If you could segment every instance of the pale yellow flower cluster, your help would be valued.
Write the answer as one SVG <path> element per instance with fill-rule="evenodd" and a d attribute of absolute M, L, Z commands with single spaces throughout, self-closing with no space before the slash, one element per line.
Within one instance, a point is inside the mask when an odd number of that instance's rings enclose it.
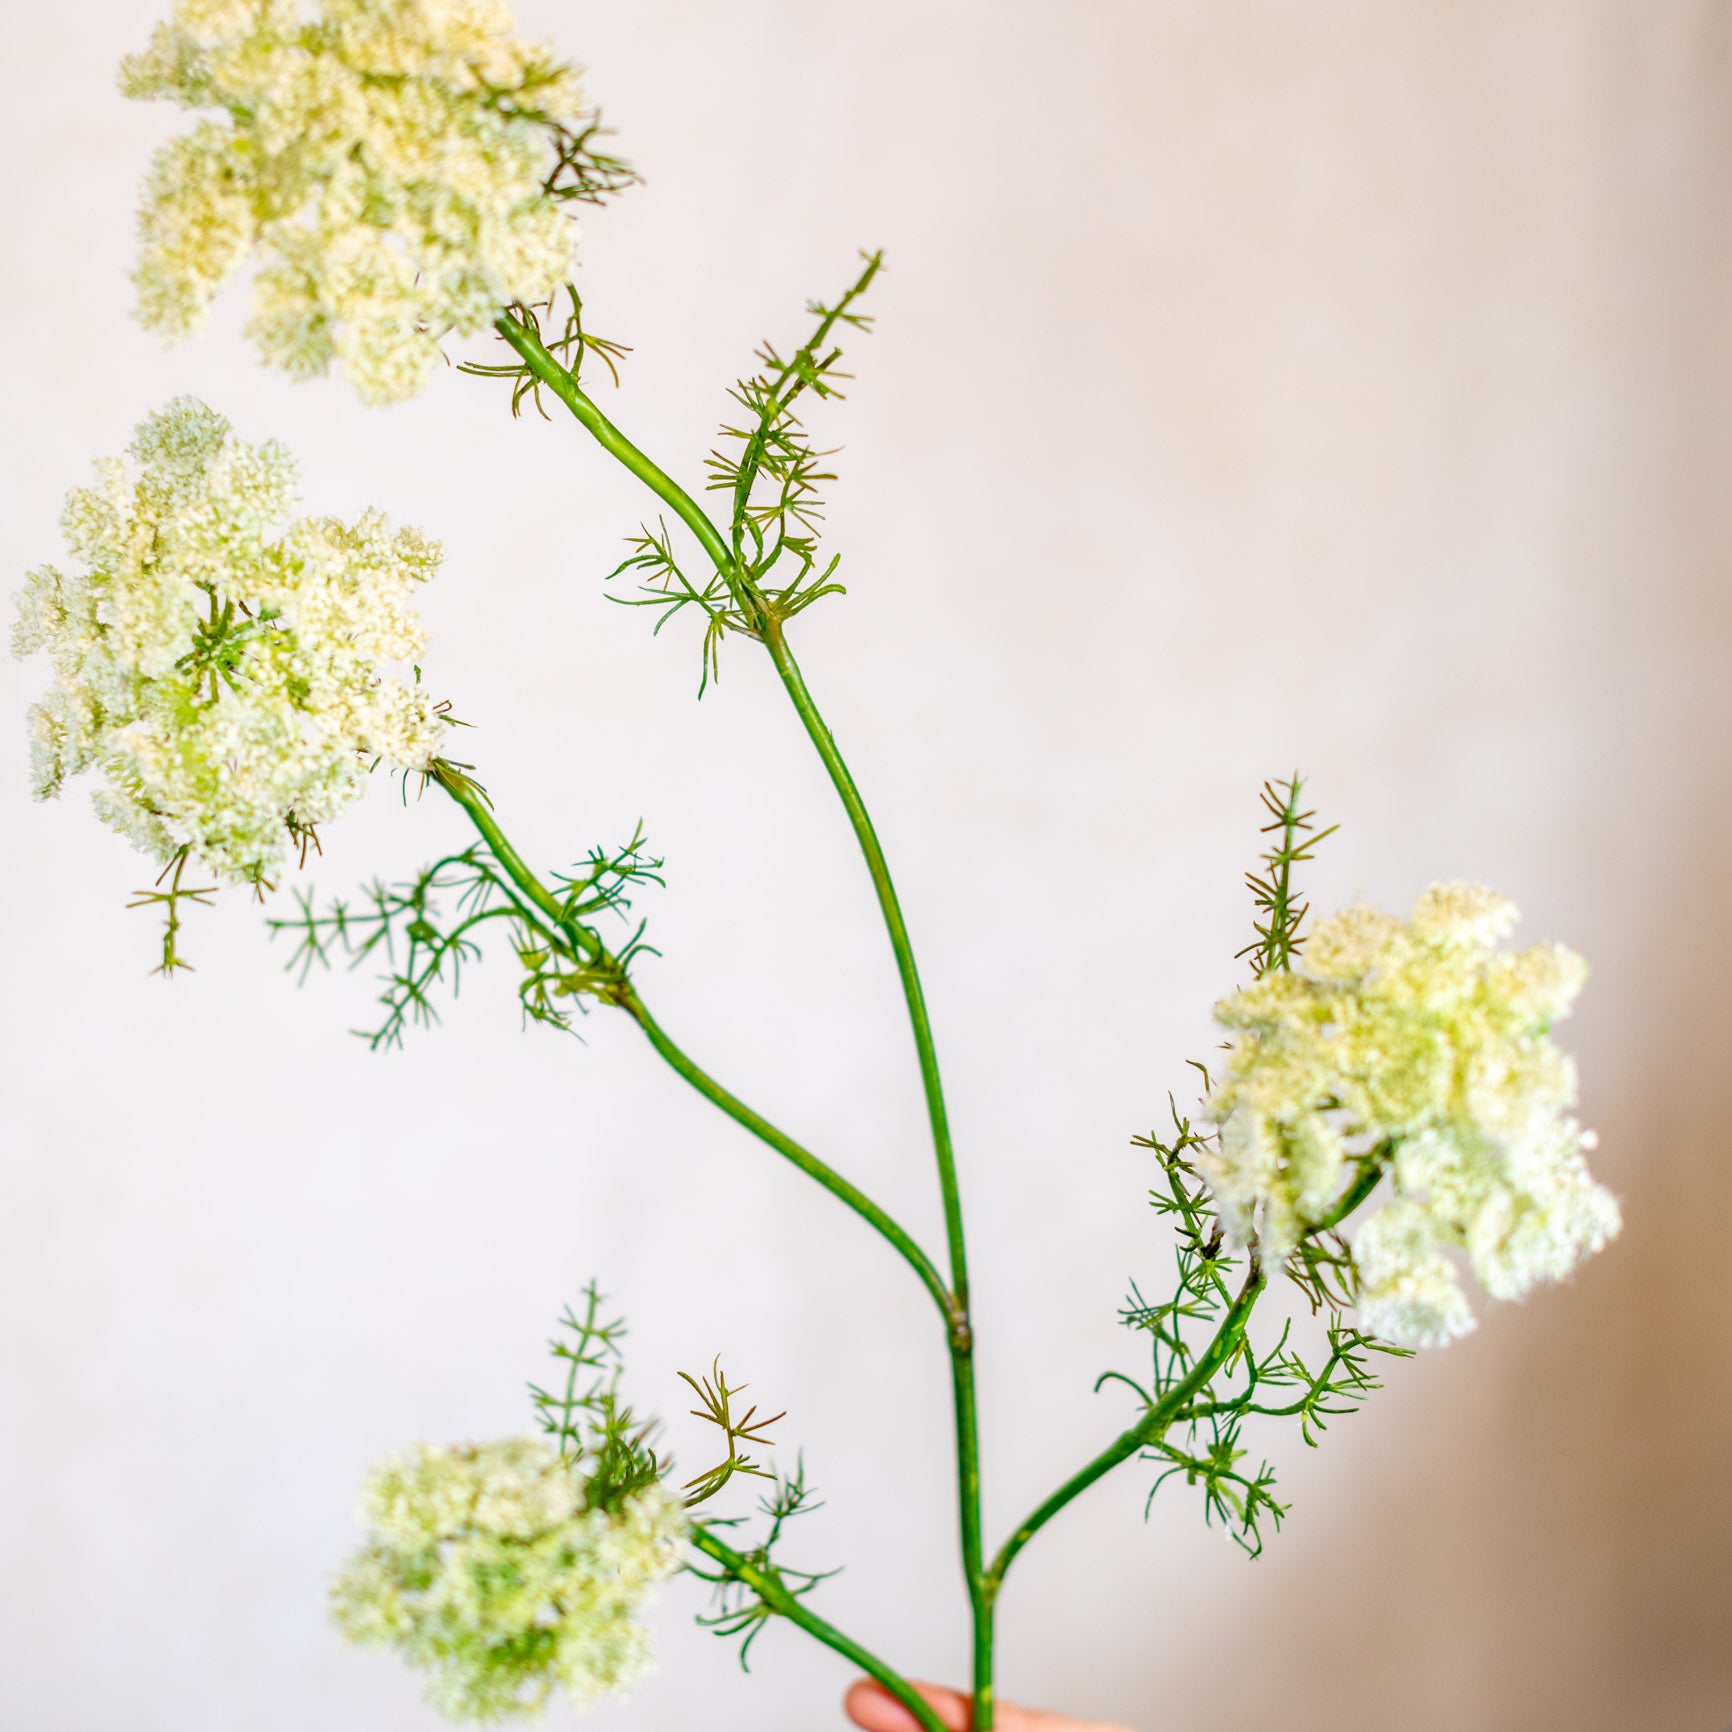
<path fill-rule="evenodd" d="M 56 678 L 31 715 L 34 790 L 40 799 L 58 794 L 67 778 L 94 767 L 107 782 L 94 801 L 105 820 L 162 863 L 183 846 L 222 879 L 258 883 L 268 878 L 291 843 L 356 799 L 374 762 L 421 769 L 435 753 L 446 724 L 424 693 L 385 670 L 418 657 L 424 640 L 412 593 L 437 572 L 441 550 L 413 529 L 394 530 L 375 512 L 350 525 L 329 517 L 286 521 L 297 481 L 291 456 L 275 441 L 255 448 L 233 438 L 226 420 L 196 399 L 180 398 L 141 424 L 131 448 L 136 474 L 121 459 L 98 462 L 96 486 L 69 494 L 62 522 L 69 549 L 89 570 L 70 574 L 46 566 L 29 574 L 19 601 L 14 653 L 48 652 Z"/>
<path fill-rule="evenodd" d="M 1221 1129 L 1218 1151 L 1206 1163 L 1227 1235 L 1239 1247 L 1255 1242 L 1270 1261 L 1284 1260 L 1306 1230 L 1328 1220 L 1366 1155 L 1379 1154 L 1394 1193 L 1360 1228 L 1352 1246 L 1361 1281 L 1360 1317 L 1367 1331 L 1402 1345 L 1437 1345 L 1474 1327 L 1450 1252 L 1463 1252 L 1482 1286 L 1496 1298 L 1517 1297 L 1542 1280 L 1556 1280 L 1615 1235 L 1620 1225 L 1616 1200 L 1589 1176 L 1582 1151 L 1593 1142 L 1569 1114 L 1577 1096 L 1574 1065 L 1549 1037 L 1551 1023 L 1568 1012 L 1586 976 L 1581 958 L 1561 945 L 1497 950 L 1518 916 L 1511 903 L 1478 885 L 1442 884 L 1424 891 L 1406 922 L 1361 905 L 1318 923 L 1294 969 L 1271 972 L 1216 1007 L 1216 1020 L 1232 1035 L 1228 1067 L 1208 1106 Z"/>
<path fill-rule="evenodd" d="M 442 336 L 482 329 L 510 302 L 545 300 L 569 276 L 576 225 L 544 188 L 551 161 L 548 125 L 574 122 L 582 109 L 575 73 L 517 37 L 506 0 L 322 0 L 312 21 L 303 21 L 293 0 L 177 0 L 170 21 L 159 26 L 147 51 L 122 63 L 123 92 L 218 112 L 162 148 L 153 163 L 141 212 L 142 254 L 135 278 L 143 324 L 172 338 L 194 331 L 216 292 L 256 247 L 260 259 L 249 331 L 267 360 L 297 377 L 321 375 L 335 360 L 366 402 L 389 403 L 413 395 L 440 361 Z"/>
<path fill-rule="evenodd" d="M 617 1511 L 588 1507 L 572 1465 L 542 1438 L 450 1447 L 423 1445 L 381 1461 L 364 1484 L 362 1514 L 371 1536 L 333 1586 L 334 1614 L 344 1633 L 359 1644 L 392 1648 L 411 1666 L 429 1672 L 428 1699 L 453 1720 L 485 1721 L 538 1712 L 560 1687 L 581 1707 L 606 1692 L 623 1692 L 652 1666 L 649 1635 L 639 1619 L 657 1583 L 678 1569 L 686 1519 L 682 1503 L 658 1484 L 631 1495 Z"/>

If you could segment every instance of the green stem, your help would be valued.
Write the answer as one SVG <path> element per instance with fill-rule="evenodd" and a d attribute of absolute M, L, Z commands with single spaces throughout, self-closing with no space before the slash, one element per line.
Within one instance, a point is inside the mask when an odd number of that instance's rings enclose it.
<path fill-rule="evenodd" d="M 808 689 L 779 623 L 771 620 L 764 639 L 778 673 L 842 803 L 871 878 L 894 953 L 918 1057 L 943 1202 L 956 1312 L 949 1336 L 958 1470 L 958 1508 L 963 1568 L 973 1616 L 974 1728 L 986 1732 L 993 1724 L 993 1608 L 985 1574 L 981 1516 L 979 1435 L 974 1365 L 974 1336 L 969 1307 L 967 1265 L 959 1186 L 935 1046 L 914 953 L 890 872 L 868 811 L 847 766 Z"/>
<path fill-rule="evenodd" d="M 506 313 L 495 321 L 495 329 L 514 348 L 537 379 L 554 393 L 606 451 L 668 504 L 689 528 L 724 575 L 732 575 L 733 563 L 728 545 L 696 501 L 642 451 L 623 435 L 581 388 L 576 378 L 550 353 L 535 332 Z"/>
<path fill-rule="evenodd" d="M 868 869 L 894 953 L 918 1057 L 943 1199 L 954 1291 L 964 1311 L 968 1308 L 968 1281 L 960 1196 L 941 1078 L 927 1009 L 912 946 L 888 866 L 869 814 L 845 762 L 806 685 L 792 651 L 778 625 L 772 624 L 764 639 L 772 661 L 840 799 Z"/>
<path fill-rule="evenodd" d="M 1358 1174 L 1343 1195 L 1325 1217 L 1309 1231 L 1314 1234 L 1332 1231 L 1343 1223 L 1375 1190 L 1394 1151 L 1395 1144 L 1392 1140 L 1379 1143 L 1365 1159 Z"/>
<path fill-rule="evenodd" d="M 938 1270 L 910 1234 L 856 1186 L 741 1101 L 693 1061 L 658 1024 L 621 972 L 620 984 L 608 1000 L 631 1016 L 662 1058 L 698 1092 L 838 1198 L 884 1237 L 909 1263 L 948 1319 L 953 1302 Z M 614 961 L 589 929 L 567 918 L 557 899 L 525 863 L 479 795 L 468 786 L 441 780 L 440 784 L 469 817 L 498 863 L 536 911 L 592 961 L 608 965 Z"/>
<path fill-rule="evenodd" d="M 954 1304 L 938 1270 L 908 1232 L 858 1188 L 756 1113 L 692 1061 L 669 1037 L 628 984 L 614 1001 L 634 1019 L 657 1052 L 700 1094 L 835 1195 L 891 1243 L 915 1271 L 947 1319 Z"/>
<path fill-rule="evenodd" d="M 763 1603 L 863 1669 L 910 1712 L 925 1732 L 948 1732 L 936 1713 L 905 1679 L 851 1638 L 808 1609 L 799 1596 L 789 1590 L 775 1571 L 761 1568 L 700 1524 L 691 1529 L 691 1543 L 756 1593 Z"/>
<path fill-rule="evenodd" d="M 988 1572 L 987 1587 L 995 1600 L 1011 1562 L 1040 1528 L 1090 1486 L 1145 1447 L 1158 1440 L 1193 1395 L 1206 1386 L 1236 1350 L 1242 1340 L 1253 1307 L 1266 1286 L 1266 1276 L 1254 1261 L 1245 1281 L 1210 1342 L 1187 1377 L 1168 1392 L 1139 1419 L 1038 1506 L 1005 1542 Z"/>
<path fill-rule="evenodd" d="M 550 388 L 604 449 L 655 493 L 686 525 L 755 622 L 778 674 L 840 798 L 871 878 L 895 957 L 917 1053 L 944 1210 L 951 1276 L 945 1309 L 952 1366 L 962 1562 L 974 1619 L 974 1732 L 987 1732 L 992 1725 L 992 1599 L 986 1578 L 981 1528 L 979 1446 L 967 1261 L 958 1182 L 938 1062 L 914 954 L 889 869 L 862 797 L 809 691 L 778 621 L 743 579 L 732 549 L 696 500 L 608 419 L 529 327 L 504 314 L 495 325 L 538 381 Z"/>

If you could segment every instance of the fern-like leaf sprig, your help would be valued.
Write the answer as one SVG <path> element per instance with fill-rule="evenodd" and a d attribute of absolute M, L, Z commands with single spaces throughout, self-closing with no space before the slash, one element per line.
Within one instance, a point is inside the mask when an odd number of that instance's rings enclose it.
<path fill-rule="evenodd" d="M 842 346 L 834 340 L 839 326 L 867 332 L 873 321 L 856 308 L 882 267 L 882 252 L 869 254 L 858 277 L 835 303 L 809 302 L 808 310 L 818 322 L 807 340 L 787 358 L 767 341 L 758 352 L 761 370 L 738 383 L 730 394 L 746 413 L 740 425 L 724 425 L 721 438 L 739 446 L 737 453 L 718 447 L 710 455 L 708 489 L 730 495 L 730 531 L 736 565 L 758 582 L 786 551 L 808 557 L 824 513 L 819 485 L 836 479 L 822 464 L 835 453 L 814 448 L 797 412 L 798 400 L 808 392 L 821 399 L 840 396 Z"/>
<path fill-rule="evenodd" d="M 559 1321 L 562 1332 L 549 1340 L 549 1350 L 564 1370 L 563 1382 L 553 1391 L 532 1383 L 528 1388 L 542 1429 L 554 1440 L 563 1458 L 582 1470 L 589 1506 L 612 1510 L 662 1477 L 667 1468 L 651 1442 L 658 1428 L 654 1421 L 640 1421 L 618 1393 L 624 1365 L 621 1344 L 627 1332 L 623 1318 L 605 1318 L 605 1299 L 592 1279 L 583 1290 L 580 1309 L 567 1306 Z"/>
<path fill-rule="evenodd" d="M 775 1473 L 757 1464 L 742 1446 L 769 1446 L 768 1429 L 786 1416 L 785 1411 L 759 1420 L 755 1404 L 739 1415 L 734 1411 L 734 1399 L 744 1391 L 745 1385 L 730 1386 L 717 1358 L 709 1375 L 697 1377 L 685 1372 L 677 1373 L 697 1395 L 700 1405 L 690 1413 L 718 1429 L 723 1435 L 726 1452 L 722 1460 L 685 1483 L 686 1503 L 691 1508 L 716 1496 L 735 1475 L 746 1475 L 774 1481 Z"/>
<path fill-rule="evenodd" d="M 179 954 L 178 941 L 183 921 L 182 904 L 209 907 L 216 885 L 197 887 L 184 886 L 182 881 L 191 856 L 191 845 L 182 845 L 173 854 L 152 888 L 135 892 L 127 908 L 153 907 L 163 910 L 164 922 L 161 961 L 155 972 L 168 977 L 181 970 L 192 972 L 194 967 Z"/>
<path fill-rule="evenodd" d="M 823 1506 L 806 1482 L 803 1460 L 798 1460 L 792 1475 L 773 1475 L 771 1487 L 761 1498 L 757 1509 L 769 1524 L 760 1544 L 740 1551 L 741 1563 L 793 1599 L 803 1598 L 840 1570 L 810 1571 L 789 1566 L 776 1552 L 788 1523 Z M 712 1584 L 714 1610 L 697 1621 L 723 1638 L 739 1638 L 741 1670 L 749 1670 L 750 1648 L 777 1611 L 739 1571 L 721 1564 L 713 1571 L 689 1564 L 690 1573 Z M 719 1520 L 708 1524 L 718 1528 L 740 1526 L 738 1520 Z"/>
<path fill-rule="evenodd" d="M 273 935 L 290 932 L 297 942 L 286 966 L 304 980 L 315 964 L 328 968 L 340 956 L 351 969 L 370 959 L 385 959 L 380 1022 L 359 1032 L 374 1049 L 400 1047 L 409 1028 L 435 1025 L 439 994 L 458 995 L 466 968 L 481 958 L 480 933 L 502 921 L 520 968 L 518 996 L 524 1018 L 569 1032 L 588 998 L 606 999 L 622 990 L 634 960 L 652 951 L 640 922 L 623 945 L 611 950 L 589 923 L 605 914 L 627 917 L 634 885 L 661 884 L 660 861 L 646 854 L 641 828 L 622 849 L 594 851 L 571 873 L 555 876 L 561 917 L 557 921 L 527 903 L 483 842 L 443 858 L 396 885 L 376 881 L 364 889 L 359 906 L 338 898 L 319 908 L 310 893 L 296 891 L 297 915 L 268 922 Z"/>
<path fill-rule="evenodd" d="M 546 301 L 536 304 L 512 303 L 504 312 L 532 332 L 575 381 L 581 381 L 584 362 L 592 355 L 598 358 L 617 388 L 620 382 L 619 366 L 631 347 L 588 331 L 584 325 L 582 297 L 570 283 Z M 502 363 L 462 362 L 456 370 L 473 376 L 508 379 L 512 382 L 511 413 L 519 418 L 525 400 L 530 401 L 543 419 L 550 419 L 540 394 L 544 383 L 514 350 L 512 360 Z"/>
<path fill-rule="evenodd" d="M 802 397 L 840 398 L 842 348 L 837 329 L 868 330 L 872 321 L 856 307 L 883 265 L 881 253 L 866 254 L 863 271 L 835 303 L 809 303 L 816 325 L 804 343 L 787 357 L 768 341 L 757 352 L 761 370 L 737 382 L 729 394 L 744 414 L 721 429 L 720 441 L 707 460 L 707 489 L 728 495 L 730 558 L 699 581 L 683 569 L 664 524 L 644 528 L 628 543 L 630 554 L 608 577 L 637 576 L 638 592 L 615 600 L 661 611 L 656 630 L 684 609 L 695 606 L 705 617 L 699 695 L 718 676 L 720 642 L 730 631 L 759 640 L 825 596 L 844 592 L 835 578 L 840 556 L 822 557 L 817 541 L 824 510 L 821 487 L 836 478 L 826 463 L 834 453 L 814 446 L 798 413 Z"/>
<path fill-rule="evenodd" d="M 1255 976 L 1288 967 L 1303 945 L 1300 930 L 1310 905 L 1297 897 L 1293 884 L 1293 867 L 1311 859 L 1316 846 L 1339 829 L 1335 824 L 1320 832 L 1313 831 L 1315 812 L 1302 808 L 1303 777 L 1296 771 L 1288 780 L 1265 782 L 1260 798 L 1270 818 L 1262 833 L 1278 837 L 1262 857 L 1262 870 L 1245 875 L 1260 917 L 1254 921 L 1255 938 L 1236 955 L 1249 959 Z"/>

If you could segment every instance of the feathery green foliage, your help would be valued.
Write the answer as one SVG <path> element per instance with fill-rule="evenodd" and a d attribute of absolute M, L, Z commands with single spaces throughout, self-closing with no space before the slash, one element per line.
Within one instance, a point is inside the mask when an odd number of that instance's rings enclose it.
<path fill-rule="evenodd" d="M 593 1279 L 583 1288 L 581 1312 L 567 1305 L 558 1323 L 564 1333 L 551 1338 L 547 1347 L 564 1371 L 563 1383 L 553 1391 L 531 1383 L 530 1394 L 542 1428 L 555 1443 L 562 1457 L 583 1473 L 588 1507 L 617 1510 L 647 1487 L 663 1479 L 666 1468 L 651 1442 L 658 1428 L 655 1421 L 639 1421 L 618 1393 L 624 1365 L 621 1344 L 627 1332 L 623 1318 L 603 1320 L 604 1297 Z"/>
<path fill-rule="evenodd" d="M 1120 1316 L 1125 1326 L 1146 1336 L 1153 1366 L 1147 1384 L 1115 1371 L 1102 1377 L 1134 1389 L 1150 1414 L 1161 1415 L 1159 1434 L 1150 1438 L 1145 1458 L 1163 1465 L 1149 1498 L 1174 1476 L 1203 1489 L 1205 1520 L 1222 1522 L 1251 1557 L 1263 1550 L 1265 1522 L 1277 1528 L 1287 1508 L 1274 1497 L 1274 1472 L 1267 1461 L 1250 1474 L 1241 1469 L 1243 1426 L 1252 1418 L 1297 1420 L 1304 1443 L 1314 1447 L 1331 1420 L 1352 1412 L 1379 1386 L 1372 1356 L 1406 1357 L 1408 1353 L 1365 1335 L 1351 1324 L 1353 1266 L 1345 1245 L 1334 1231 L 1317 1231 L 1303 1239 L 1283 1271 L 1311 1314 L 1322 1316 L 1325 1337 L 1320 1352 L 1303 1351 L 1294 1343 L 1294 1318 L 1286 1318 L 1272 1344 L 1259 1352 L 1247 1325 L 1226 1356 L 1199 1381 L 1196 1373 L 1240 1290 L 1239 1272 L 1256 1259 L 1229 1253 L 1194 1156 L 1212 1142 L 1170 1103 L 1173 1130 L 1132 1139 L 1156 1155 L 1162 1173 L 1150 1203 L 1174 1231 L 1175 1281 L 1169 1298 L 1151 1304 L 1134 1283 Z M 1271 1401 L 1270 1392 L 1294 1391 L 1290 1400 Z"/>
<path fill-rule="evenodd" d="M 741 1446 L 766 1446 L 771 1442 L 767 1429 L 786 1417 L 786 1411 L 758 1420 L 756 1405 L 736 1416 L 732 1399 L 742 1393 L 746 1385 L 729 1386 L 717 1357 L 708 1376 L 696 1377 L 682 1371 L 678 1374 L 698 1396 L 700 1407 L 691 1410 L 692 1416 L 703 1420 L 722 1432 L 726 1453 L 722 1460 L 685 1483 L 689 1508 L 714 1498 L 736 1474 L 774 1480 L 773 1472 L 758 1465 Z"/>
<path fill-rule="evenodd" d="M 178 941 L 183 921 L 181 903 L 207 907 L 216 891 L 216 885 L 195 888 L 183 886 L 182 879 L 192 853 L 189 843 L 177 849 L 151 889 L 137 891 L 127 908 L 156 907 L 163 909 L 165 923 L 162 941 L 161 962 L 155 972 L 168 977 L 181 969 L 191 973 L 194 966 L 180 955 Z"/>
<path fill-rule="evenodd" d="M 516 301 L 506 309 L 507 314 L 528 329 L 576 382 L 581 382 L 584 363 L 592 354 L 600 360 L 617 388 L 620 382 L 619 365 L 630 351 L 629 346 L 596 335 L 584 329 L 582 296 L 569 282 L 562 290 L 544 302 L 531 305 Z M 460 362 L 457 371 L 474 376 L 508 379 L 512 382 L 511 411 L 514 418 L 520 417 L 524 400 L 530 400 L 544 420 L 549 418 L 541 393 L 544 382 L 522 358 L 515 356 L 509 363 Z M 560 322 L 557 335 L 549 335 L 542 322 L 557 317 Z"/>
<path fill-rule="evenodd" d="M 484 841 L 443 857 L 400 884 L 371 883 L 358 905 L 334 898 L 321 911 L 310 893 L 296 890 L 297 915 L 268 921 L 272 933 L 291 933 L 296 946 L 286 966 L 304 980 L 315 963 L 328 969 L 339 956 L 353 969 L 368 961 L 384 961 L 381 1021 L 360 1033 L 374 1049 L 400 1046 L 408 1029 L 438 1022 L 437 995 L 458 995 L 466 967 L 480 959 L 483 930 L 500 924 L 521 971 L 517 991 L 523 1017 L 563 1031 L 574 1032 L 574 1013 L 587 1009 L 586 999 L 606 1000 L 623 989 L 633 960 L 652 951 L 640 921 L 617 950 L 611 950 L 590 923 L 606 913 L 625 918 L 631 909 L 630 890 L 644 884 L 662 884 L 661 861 L 646 854 L 641 829 L 619 850 L 596 849 L 571 873 L 558 875 L 558 919 L 530 905 Z"/>
<path fill-rule="evenodd" d="M 729 560 L 696 577 L 683 565 L 665 521 L 630 540 L 631 554 L 609 576 L 635 575 L 640 593 L 615 600 L 658 610 L 656 632 L 685 608 L 695 608 L 705 619 L 699 695 L 719 673 L 720 642 L 731 631 L 758 640 L 827 595 L 845 593 L 834 577 L 841 556 L 821 557 L 818 539 L 824 513 L 821 487 L 837 478 L 825 461 L 835 453 L 815 447 L 800 416 L 804 398 L 840 399 L 841 328 L 866 332 L 872 320 L 856 308 L 881 268 L 882 254 L 872 253 L 855 281 L 834 304 L 809 303 L 816 325 L 804 343 L 786 358 L 768 341 L 758 352 L 761 370 L 737 383 L 729 393 L 743 414 L 721 429 L 720 442 L 708 458 L 708 490 L 727 495 Z"/>
<path fill-rule="evenodd" d="M 743 1670 L 749 1670 L 750 1649 L 774 1615 L 788 1616 L 788 1607 L 774 1602 L 783 1597 L 796 1604 L 839 1570 L 807 1571 L 787 1564 L 778 1553 L 788 1523 L 823 1506 L 805 1480 L 803 1461 L 798 1461 L 792 1475 L 771 1475 L 771 1488 L 759 1500 L 758 1512 L 766 1522 L 761 1540 L 739 1552 L 741 1563 L 723 1563 L 713 1572 L 694 1564 L 690 1571 L 713 1586 L 714 1610 L 697 1620 L 721 1637 L 740 1640 L 739 1660 Z M 709 1528 L 732 1527 L 739 1523 L 710 1521 Z"/>
<path fill-rule="evenodd" d="M 1246 883 L 1263 918 L 1255 922 L 1256 937 L 1236 955 L 1250 960 L 1254 976 L 1259 978 L 1272 970 L 1286 969 L 1303 945 L 1300 929 L 1310 906 L 1296 897 L 1292 879 L 1293 866 L 1310 860 L 1317 845 L 1339 829 L 1335 825 L 1312 835 L 1314 812 L 1301 809 L 1302 777 L 1296 772 L 1284 782 L 1266 781 L 1260 796 L 1271 821 L 1263 826 L 1263 834 L 1279 833 L 1277 842 L 1262 856 L 1263 871 L 1246 874 Z"/>

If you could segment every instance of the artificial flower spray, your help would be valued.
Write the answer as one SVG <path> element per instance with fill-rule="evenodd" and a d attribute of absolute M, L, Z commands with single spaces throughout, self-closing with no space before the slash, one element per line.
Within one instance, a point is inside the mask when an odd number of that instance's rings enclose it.
<path fill-rule="evenodd" d="M 576 211 L 630 186 L 569 63 L 522 39 L 500 0 L 183 0 L 120 74 L 125 95 L 174 101 L 198 118 L 160 151 L 145 180 L 136 281 L 141 322 L 171 340 L 193 335 L 224 284 L 252 267 L 251 338 L 265 362 L 302 379 L 338 370 L 368 404 L 391 405 L 424 389 L 497 391 L 501 410 L 550 404 L 644 487 L 654 516 L 616 571 L 658 623 L 693 622 L 702 688 L 731 640 L 765 652 L 853 830 L 895 956 L 924 1097 L 945 1239 L 934 1248 L 692 1060 L 645 1002 L 632 894 L 658 874 L 638 835 L 558 874 L 531 864 L 487 792 L 488 767 L 461 761 L 415 601 L 442 563 L 436 540 L 384 517 L 296 516 L 296 465 L 280 444 L 243 440 L 217 410 L 185 397 L 160 408 L 65 506 L 68 567 L 32 571 L 19 598 L 16 651 L 47 656 L 51 681 L 30 717 L 35 789 L 45 799 L 88 774 L 98 815 L 153 861 L 163 972 L 179 972 L 192 909 L 225 885 L 267 898 L 301 875 L 319 833 L 374 781 L 399 775 L 442 797 L 424 804 L 435 858 L 410 881 L 323 903 L 302 887 L 270 916 L 301 970 L 343 955 L 383 967 L 375 1046 L 399 1044 L 485 949 L 511 978 L 526 1022 L 564 1029 L 585 1009 L 630 1020 L 673 1073 L 878 1232 L 931 1301 L 931 1350 L 950 1360 L 960 1580 L 972 1618 L 972 1724 L 994 1725 L 995 1609 L 1012 1565 L 1046 1524 L 1098 1479 L 1127 1463 L 1194 1496 L 1254 1556 L 1284 1511 L 1270 1464 L 1253 1465 L 1245 1428 L 1287 1420 L 1308 1444 L 1377 1387 L 1381 1363 L 1461 1336 L 1474 1322 L 1464 1271 L 1495 1299 L 1559 1278 L 1618 1231 L 1617 1203 L 1588 1173 L 1572 1063 L 1551 1038 L 1584 983 L 1582 960 L 1560 945 L 1505 949 L 1516 910 L 1479 885 L 1437 884 L 1401 920 L 1361 905 L 1309 924 L 1295 877 L 1319 841 L 1298 777 L 1268 786 L 1253 935 L 1215 1013 L 1226 1047 L 1202 1066 L 1199 1104 L 1145 1137 L 1174 1251 L 1170 1285 L 1133 1291 L 1122 1315 L 1147 1360 L 1106 1374 L 1126 1405 L 1120 1430 L 994 1545 L 984 1531 L 966 1237 L 942 1084 L 910 934 L 865 803 L 795 659 L 790 626 L 841 589 L 819 535 L 826 462 L 801 423 L 808 403 L 836 395 L 843 344 L 863 333 L 876 254 L 790 348 L 763 347 L 695 494 L 600 410 L 585 383 L 620 350 L 587 330 L 575 287 Z M 333 1582 L 334 1620 L 352 1641 L 396 1652 L 453 1720 L 490 1722 L 626 1690 L 652 1661 L 642 1611 L 660 1582 L 683 1573 L 702 1584 L 700 1617 L 746 1647 L 773 1621 L 801 1630 L 870 1674 L 931 1732 L 941 1721 L 897 1669 L 823 1616 L 822 1577 L 789 1531 L 812 1498 L 802 1470 L 774 1465 L 770 1429 L 716 1365 L 655 1400 L 693 1397 L 718 1436 L 715 1464 L 682 1479 L 624 1393 L 620 1324 L 592 1286 L 560 1322 L 548 1386 L 532 1390 L 522 1437 L 410 1446 L 376 1466 L 361 1494 L 366 1539 Z M 443 365 L 447 341 L 492 329 L 499 358 L 463 366 L 494 386 L 457 381 Z"/>

